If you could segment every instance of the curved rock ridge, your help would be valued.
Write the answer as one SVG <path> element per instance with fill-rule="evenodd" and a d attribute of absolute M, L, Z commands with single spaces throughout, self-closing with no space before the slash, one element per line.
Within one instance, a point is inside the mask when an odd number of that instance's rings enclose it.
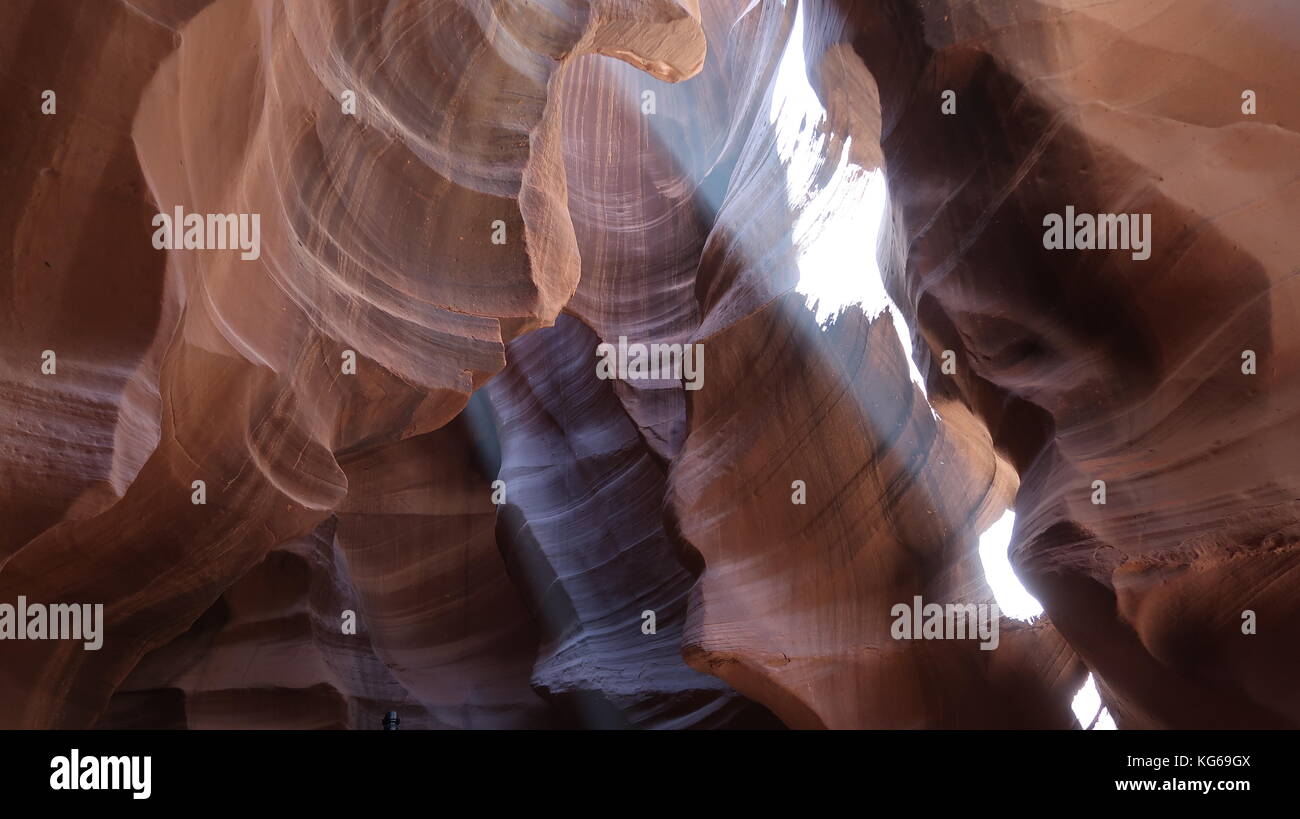
<path fill-rule="evenodd" d="M 334 544 L 334 522 L 329 520 L 309 535 L 278 545 L 263 561 L 233 584 L 184 634 L 145 657 L 118 688 L 95 727 L 103 729 L 142 728 L 375 728 L 386 710 L 399 709 L 404 724 L 435 725 L 366 644 L 340 633 L 338 612 L 357 609 L 355 589 L 337 582 L 339 575 L 346 577 L 343 557 Z"/>
<path fill-rule="evenodd" d="M 0 52 L 11 87 L 4 100 L 4 128 L 0 128 L 1 172 L 14 199 L 0 211 L 0 230 L 11 269 L 0 280 L 0 437 L 0 563 L 43 530 L 63 520 L 92 516 L 119 500 L 156 444 L 159 434 L 157 374 L 178 306 L 164 279 L 165 255 L 152 250 L 147 228 L 154 206 L 128 134 L 143 87 L 174 46 L 172 33 L 112 2 L 94 13 L 82 13 L 80 4 L 18 1 L 3 8 L 8 25 L 0 36 Z M 44 352 L 57 354 L 58 379 L 41 375 Z M 41 114 L 42 93 L 56 89 L 57 116 Z M 114 73 L 92 70 L 97 63 L 110 60 L 118 67 Z M 49 51 L 51 41 L 62 44 L 58 52 Z"/>
<path fill-rule="evenodd" d="M 704 69 L 689 82 L 673 84 L 646 75 L 629 64 L 587 55 L 567 66 L 563 151 L 568 183 L 568 204 L 582 261 L 582 279 L 564 310 L 582 319 L 605 343 L 676 344 L 687 342 L 702 320 L 695 286 L 702 245 L 716 220 L 738 156 L 763 116 L 762 106 L 790 20 L 787 10 L 778 4 L 754 4 L 730 0 L 707 0 L 700 7 L 701 24 L 710 44 Z M 677 453 L 685 433 L 685 399 L 679 382 L 671 379 L 613 382 L 616 392 L 655 455 L 667 461 Z"/>
<path fill-rule="evenodd" d="M 894 605 L 915 602 L 992 604 L 975 549 L 976 536 L 1000 515 L 1016 488 L 1016 473 L 994 453 L 986 431 L 961 405 L 938 403 L 939 423 L 910 379 L 890 322 L 850 309 L 829 327 L 820 328 L 798 294 L 790 293 L 706 341 L 712 364 L 711 386 L 692 398 L 692 431 L 670 475 L 669 496 L 683 535 L 705 568 L 692 597 L 684 645 L 692 666 L 718 674 L 743 693 L 767 705 L 791 727 L 1069 727 L 1068 698 L 1082 681 L 1082 669 L 1049 625 L 1002 621 L 998 648 L 984 651 L 975 640 L 901 641 L 894 638 Z M 771 391 L 773 382 L 788 382 L 789 389 Z"/>
<path fill-rule="evenodd" d="M 809 63 L 827 66 L 851 48 L 879 82 L 893 230 L 882 254 L 893 299 L 914 319 L 932 393 L 959 399 L 982 418 L 1021 476 L 1012 560 L 1063 635 L 1096 675 L 1106 704 L 1120 727 L 1295 727 L 1298 714 L 1295 692 L 1296 550 L 1296 395 L 1297 341 L 1290 331 L 1297 304 L 1297 244 L 1286 224 L 1300 197 L 1300 160 L 1294 59 L 1300 20 L 1286 3 L 1261 3 L 1244 10 L 1210 2 L 1070 6 L 1026 0 L 1006 3 L 886 3 L 874 10 L 848 3 L 810 5 Z M 1043 219 L 1069 207 L 1080 213 L 1147 214 L 1151 225 L 1149 259 L 1121 250 L 1046 250 Z M 955 377 L 941 377 L 936 359 L 947 348 L 962 362 Z M 955 92 L 956 114 L 941 113 L 944 91 Z"/>
<path fill-rule="evenodd" d="M 118 684 L 145 653 L 182 634 L 231 583 L 257 566 L 275 545 L 311 531 L 347 497 L 348 477 L 334 456 L 439 429 L 459 413 L 471 391 L 504 365 L 504 342 L 522 330 L 551 322 L 578 282 L 578 263 L 557 142 L 563 63 L 535 50 L 543 34 L 575 57 L 585 50 L 614 50 L 670 78 L 688 77 L 704 59 L 703 35 L 681 41 L 695 18 L 675 2 L 648 7 L 618 2 L 560 7 L 519 39 L 486 3 L 351 2 L 336 6 L 217 0 L 184 21 L 114 4 L 95 14 L 174 45 L 171 55 L 158 50 L 117 104 L 135 112 L 129 135 L 158 212 L 259 214 L 262 244 L 252 261 L 234 253 L 170 251 L 154 330 L 123 349 L 131 368 L 148 367 L 132 387 L 81 380 L 79 389 L 106 396 L 105 434 L 117 425 L 126 455 L 99 457 L 101 474 L 125 473 L 82 512 L 55 526 L 57 505 L 36 520 L 0 571 L 0 598 L 104 601 L 112 650 L 87 653 L 66 643 L 33 641 L 6 645 L 4 725 L 75 726 L 93 722 Z M 69 17 L 67 6 L 20 10 L 38 26 Z M 15 437 L 26 438 L 25 418 L 63 400 L 38 396 L 20 418 Z M 356 84 L 357 116 L 343 114 L 343 84 Z M 146 241 L 149 217 L 138 210 L 140 227 L 122 231 Z M 489 238 L 499 220 L 511 241 L 496 246 Z M 76 366 L 75 346 L 64 347 L 63 374 Z M 206 503 L 193 503 L 194 480 L 205 481 Z M 65 498 L 88 482 L 54 486 Z M 339 364 L 354 355 L 355 376 Z"/>
<path fill-rule="evenodd" d="M 533 688 L 577 713 L 590 727 L 706 727 L 761 722 L 764 715 L 750 708 L 721 681 L 686 667 L 679 655 L 687 596 L 694 580 L 677 559 L 678 544 L 663 521 L 664 471 L 618 402 L 610 382 L 597 379 L 592 363 L 597 342 L 592 332 L 575 319 L 562 317 L 555 326 L 512 341 L 509 366 L 486 388 L 501 445 L 500 477 L 506 490 L 497 534 L 510 570 L 532 602 L 544 634 L 532 676 Z"/>
<path fill-rule="evenodd" d="M 755 117 L 717 200 L 715 221 L 703 246 L 695 287 L 703 317 L 691 340 L 705 345 L 707 387 L 688 396 L 688 436 L 669 470 L 668 512 L 686 543 L 687 562 L 702 573 L 692 594 L 682 650 L 695 668 L 718 675 L 795 727 L 1069 727 L 1069 698 L 1083 681 L 1083 668 L 1047 620 L 1028 626 L 1002 621 L 1007 643 L 985 652 L 974 641 L 898 641 L 892 633 L 894 606 L 921 598 L 942 604 L 990 605 L 994 600 L 977 561 L 977 536 L 1002 514 L 1019 480 L 980 423 L 962 404 L 937 402 L 933 410 L 909 379 L 907 361 L 890 325 L 851 307 L 828 326 L 819 326 L 803 297 L 793 292 L 801 280 L 800 260 L 820 232 L 794 230 L 818 191 L 834 184 L 841 155 L 864 172 L 877 167 L 880 120 L 873 80 L 859 59 L 841 56 L 832 76 L 851 79 L 850 88 L 864 97 L 847 122 L 844 100 L 828 102 L 829 119 L 805 148 L 816 158 L 805 180 L 792 175 L 767 116 Z M 779 55 L 796 11 L 786 8 L 770 51 Z M 771 73 L 759 93 L 763 116 L 779 90 Z M 845 260 L 842 277 L 872 275 L 861 259 Z"/>
<path fill-rule="evenodd" d="M 377 728 L 386 711 L 398 710 L 403 728 L 550 728 L 569 724 L 566 715 L 547 706 L 529 687 L 528 675 L 539 637 L 498 554 L 494 533 L 496 515 L 472 426 L 464 415 L 437 431 L 341 458 L 350 492 L 335 514 L 309 535 L 278 546 L 257 566 L 242 577 L 184 634 L 144 658 L 118 690 L 97 727 L 165 723 L 179 727 L 258 728 Z"/>

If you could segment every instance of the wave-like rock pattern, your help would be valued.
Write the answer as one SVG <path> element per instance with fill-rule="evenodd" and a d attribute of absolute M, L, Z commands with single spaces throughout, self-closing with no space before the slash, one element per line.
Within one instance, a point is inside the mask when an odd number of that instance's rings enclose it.
<path fill-rule="evenodd" d="M 25 642 L 6 647 L 4 723 L 27 726 L 88 724 L 143 654 L 178 636 L 277 544 L 311 531 L 347 498 L 348 478 L 335 456 L 437 430 L 459 413 L 472 390 L 504 365 L 504 342 L 523 330 L 552 322 L 580 275 L 558 144 L 563 61 L 584 52 L 611 52 L 672 80 L 698 72 L 706 48 L 691 10 L 675 3 L 635 4 L 612 0 L 547 9 L 484 4 L 355 2 L 336 5 L 229 1 L 209 4 L 173 32 L 153 15 L 113 5 L 97 13 L 179 45 L 140 73 L 125 102 L 134 115 L 129 135 L 159 211 L 259 213 L 264 243 L 255 263 L 218 253 L 169 252 L 161 299 L 170 322 L 154 329 L 165 350 L 139 392 L 157 379 L 157 442 L 120 498 L 97 514 L 34 530 L 2 567 L 0 598 L 105 601 L 110 650 L 89 653 L 60 642 Z M 24 10 L 33 27 L 74 13 L 67 5 Z M 355 118 L 341 113 L 344 89 L 361 99 Z M 340 375 L 344 349 L 358 357 L 356 376 Z M 192 481 L 208 483 L 207 504 L 191 503 Z M 488 237 L 499 219 L 513 240 L 497 246 Z M 56 399 L 32 402 L 20 421 L 55 403 L 85 404 Z M 139 228 L 123 231 L 146 242 L 148 218 L 140 213 Z M 64 347 L 65 378 L 76 360 Z"/>
<path fill-rule="evenodd" d="M 679 656 L 687 599 L 694 580 L 676 557 L 680 546 L 663 524 L 665 472 L 617 400 L 610 382 L 597 379 L 593 369 L 597 338 L 576 319 L 563 316 L 556 326 L 518 339 L 510 344 L 511 365 L 486 388 L 501 441 L 501 478 L 506 492 L 497 531 L 507 562 L 533 601 L 544 636 L 533 674 L 533 687 L 580 716 L 585 724 L 603 727 L 705 727 L 760 720 L 720 680 L 690 669 Z"/>
<path fill-rule="evenodd" d="M 282 544 L 234 584 L 180 636 L 146 656 L 118 688 L 95 727 L 103 729 L 144 728 L 269 728 L 292 729 L 375 728 L 388 710 L 399 710 L 404 724 L 435 725 L 422 704 L 411 696 L 374 652 L 364 620 L 358 625 L 360 638 L 342 633 L 339 613 L 360 609 L 355 589 L 339 580 L 348 577 L 343 557 L 334 541 L 335 524 L 331 519 L 309 535 Z"/>
<path fill-rule="evenodd" d="M 1099 678 L 1105 700 L 1120 727 L 1295 726 L 1296 552 L 1297 343 L 1293 335 L 1299 251 L 1287 222 L 1300 202 L 1300 158 L 1294 60 L 1300 20 L 1287 3 L 1253 3 L 1249 9 L 1210 2 L 1092 4 L 1078 8 L 1025 0 L 1018 2 L 838 4 L 810 5 L 809 62 L 837 60 L 850 48 L 878 80 L 894 225 L 886 272 L 894 299 L 916 320 L 933 391 L 971 405 L 1021 475 L 1012 559 L 1063 635 Z M 1152 226 L 1150 259 L 1138 260 L 1129 251 L 1045 251 L 1042 219 L 1069 206 L 1082 213 L 1149 213 Z M 953 378 L 936 377 L 938 353 L 953 349 L 963 365 Z M 955 91 L 957 114 L 941 115 L 940 95 Z M 1242 633 L 1247 610 L 1261 623 L 1254 634 Z M 1256 375 L 1242 370 L 1247 350 L 1258 358 Z M 1258 101 L 1257 114 L 1242 111 L 1247 89 Z M 1093 503 L 1097 480 L 1106 482 L 1106 503 Z"/>
<path fill-rule="evenodd" d="M 0 13 L 0 65 L 13 85 L 0 131 L 12 275 L 0 279 L 0 601 L 104 603 L 104 649 L 57 641 L 0 642 L 0 725 L 7 727 L 372 727 L 391 709 L 410 727 L 750 727 L 912 727 L 1070 727 L 1069 700 L 1090 669 L 1120 727 L 1296 725 L 1297 485 L 1294 231 L 1300 164 L 1291 55 L 1300 32 L 1284 0 L 1233 8 L 1207 0 L 1066 5 L 1038 0 L 557 0 L 341 0 L 325 3 L 261 0 L 11 0 Z M 793 231 L 846 152 L 859 169 L 883 169 L 891 194 L 880 257 L 886 288 L 909 325 L 929 398 L 914 383 L 889 317 L 849 309 L 822 325 L 796 288 L 810 235 Z M 1000 646 L 891 639 L 891 606 L 913 599 L 988 604 L 976 538 L 1011 503 L 1018 516 L 1011 557 L 1050 616 L 1029 625 L 1004 620 Z M 814 171 L 794 176 L 767 113 L 797 12 L 808 74 L 828 117 L 811 124 Z M 1070 204 L 1082 212 L 1150 212 L 1153 255 L 1044 250 L 1041 218 Z M 597 379 L 594 349 L 618 341 L 704 344 L 705 386 Z M 261 255 L 152 248 L 150 217 L 174 210 L 261 215 Z M 58 90 L 58 114 L 38 113 L 45 88 Z M 1259 114 L 1241 114 L 1242 90 L 1258 94 Z M 1259 634 L 1241 634 L 1242 611 L 1256 613 Z M 40 372 L 45 349 L 58 353 L 57 373 Z M 956 352 L 956 374 L 939 369 L 941 351 Z M 1093 480 L 1106 481 L 1107 503 L 1092 504 Z M 1245 349 L 1258 356 L 1258 374 L 1242 373 Z"/>

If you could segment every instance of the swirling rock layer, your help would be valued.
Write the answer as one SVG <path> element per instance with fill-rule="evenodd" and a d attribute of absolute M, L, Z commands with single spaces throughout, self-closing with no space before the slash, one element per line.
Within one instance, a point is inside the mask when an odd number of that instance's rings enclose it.
<path fill-rule="evenodd" d="M 1296 314 L 1300 164 L 1293 59 L 1300 22 L 1287 4 L 898 0 L 569 0 L 545 4 L 480 0 L 112 0 L 12 0 L 0 12 L 5 200 L 0 218 L 11 264 L 0 291 L 0 600 L 103 603 L 104 647 L 57 640 L 0 640 L 0 727 L 373 727 L 392 709 L 407 727 L 1071 727 L 1070 698 L 1090 670 L 1120 727 L 1294 726 L 1300 722 L 1296 572 L 1300 526 Z M 890 183 L 879 265 L 927 388 L 915 384 L 890 316 L 849 308 L 823 324 L 795 288 L 817 232 L 796 230 L 843 160 Z M 891 608 L 914 598 L 975 605 L 993 602 L 975 544 L 1009 505 L 1018 515 L 1010 556 L 1049 616 L 1030 624 L 1005 620 L 996 650 L 968 640 L 897 641 Z M 1065 210 L 1151 214 L 1151 253 L 1045 250 L 1042 217 Z M 618 342 L 704 345 L 704 385 L 598 378 L 596 348 Z M 259 253 L 155 248 L 151 218 L 179 207 L 188 213 L 258 213 Z M 794 30 L 825 120 L 811 123 L 798 174 L 771 116 L 780 59 Z M 840 278 L 873 275 L 845 258 Z"/>

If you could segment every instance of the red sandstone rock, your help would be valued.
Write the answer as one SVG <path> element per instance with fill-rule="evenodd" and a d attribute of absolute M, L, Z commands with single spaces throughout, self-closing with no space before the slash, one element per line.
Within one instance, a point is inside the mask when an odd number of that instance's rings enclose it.
<path fill-rule="evenodd" d="M 1090 669 L 1120 727 L 1293 726 L 1300 720 L 1295 653 L 1297 522 L 1295 215 L 1300 201 L 1294 59 L 1297 20 L 1283 1 L 1071 4 L 1038 0 L 803 0 L 806 73 L 828 111 L 812 181 L 792 180 L 767 117 L 768 97 L 797 5 L 743 0 L 577 0 L 560 4 L 395 0 L 283 3 L 266 0 L 11 0 L 0 9 L 0 63 L 7 78 L 1 230 L 12 262 L 0 299 L 0 601 L 104 603 L 105 647 L 92 653 L 69 641 L 0 641 L 0 727 L 377 727 L 379 714 L 398 709 L 405 727 L 734 727 L 769 724 L 768 711 L 791 727 L 1068 727 L 1071 695 Z M 934 412 L 914 384 L 891 323 L 850 309 L 824 328 L 794 289 L 801 243 L 792 227 L 851 139 L 850 160 L 888 176 L 891 208 L 880 254 L 888 290 L 909 323 Z M 1029 626 L 1004 620 L 1000 646 L 892 639 L 890 607 L 911 599 L 990 603 L 975 539 L 1011 503 L 1018 515 L 1011 556 L 1050 616 Z M 1065 209 L 1151 213 L 1153 254 L 1044 250 L 1042 216 Z M 618 341 L 705 344 L 705 388 L 596 378 L 595 348 Z M 151 217 L 179 206 L 189 213 L 260 213 L 260 255 L 153 248 Z M 57 90 L 58 114 L 40 114 L 42 90 Z M 938 370 L 941 351 L 957 353 L 956 376 Z M 1258 614 L 1259 634 L 1240 633 L 1245 609 Z M 1245 88 L 1258 94 L 1258 114 L 1240 113 Z M 1107 482 L 1107 504 L 1090 503 L 1093 480 Z M 42 351 L 57 352 L 57 374 L 41 374 Z M 790 503 L 794 480 L 806 482 L 808 504 Z M 1241 373 L 1244 349 L 1257 354 L 1258 374 Z M 942 91 L 956 91 L 956 114 L 940 112 Z M 358 633 L 341 630 L 343 611 L 358 613 Z"/>
<path fill-rule="evenodd" d="M 893 199 L 896 252 L 887 271 L 895 300 L 917 320 L 925 360 L 951 348 L 965 365 L 954 380 L 929 376 L 932 389 L 972 407 L 1021 475 L 1012 558 L 1066 640 L 1091 668 L 1120 727 L 1294 727 L 1297 723 L 1295 632 L 1296 503 L 1300 486 L 1295 437 L 1297 342 L 1290 330 L 1297 305 L 1296 242 L 1288 224 L 1300 203 L 1294 52 L 1300 29 L 1288 3 L 1117 3 L 1079 6 L 1027 1 L 812 5 L 808 57 L 840 61 L 848 43 L 881 87 L 884 159 Z M 1043 218 L 1070 205 L 1081 212 L 1151 213 L 1153 253 L 1145 261 L 1123 251 L 1046 251 L 1038 241 Z M 958 115 L 938 116 L 940 93 L 955 90 Z M 1245 610 L 1273 626 L 1243 635 Z M 1242 373 L 1245 349 L 1259 357 L 1257 375 Z M 1092 503 L 1094 480 L 1107 483 L 1107 503 Z M 1242 113 L 1247 88 L 1259 99 L 1257 114 Z"/>

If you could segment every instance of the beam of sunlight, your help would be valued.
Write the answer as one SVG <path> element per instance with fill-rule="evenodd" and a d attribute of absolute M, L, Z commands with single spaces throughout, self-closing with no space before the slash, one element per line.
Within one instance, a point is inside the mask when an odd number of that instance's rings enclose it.
<path fill-rule="evenodd" d="M 804 32 L 803 9 L 800 5 L 777 70 L 769 106 L 769 120 L 774 127 L 777 149 L 786 167 L 788 203 L 799 213 L 793 238 L 798 250 L 798 283 L 796 287 L 823 325 L 852 304 L 873 318 L 888 309 L 905 354 L 911 379 L 928 399 L 925 382 L 913 360 L 911 333 L 902 315 L 886 291 L 875 253 L 888 199 L 882 170 L 866 170 L 849 162 L 851 138 L 846 139 L 839 157 L 824 157 L 828 141 L 820 130 L 827 114 L 807 78 L 803 40 Z M 815 190 L 818 167 L 825 161 L 836 162 L 830 183 Z"/>
<path fill-rule="evenodd" d="M 1008 550 L 1014 527 L 1015 513 L 1009 509 L 979 537 L 979 552 L 985 575 L 986 581 L 992 590 L 999 608 L 1003 614 L 1019 620 L 1030 621 L 1044 613 L 1042 606 L 1024 587 L 1016 576 L 1009 560 Z"/>
<path fill-rule="evenodd" d="M 1085 729 L 1102 730 L 1115 730 L 1116 726 L 1113 720 L 1103 705 L 1093 675 L 1090 673 L 1072 701 L 1072 709 L 1081 726 Z"/>
<path fill-rule="evenodd" d="M 1016 576 L 1009 560 L 1008 551 L 1014 528 L 1015 514 L 1009 509 L 982 534 L 979 541 L 979 552 L 986 580 L 993 592 L 999 608 L 1004 615 L 1030 622 L 1044 612 L 1041 604 L 1024 587 Z M 1097 730 L 1113 730 L 1117 726 L 1103 705 L 1093 675 L 1090 673 L 1072 701 L 1072 709 L 1082 727 Z"/>

